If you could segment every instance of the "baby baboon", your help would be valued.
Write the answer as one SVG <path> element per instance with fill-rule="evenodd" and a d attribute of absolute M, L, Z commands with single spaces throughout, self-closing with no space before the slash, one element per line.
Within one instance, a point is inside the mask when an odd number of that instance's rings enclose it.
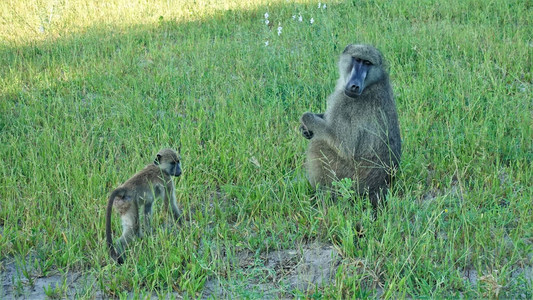
<path fill-rule="evenodd" d="M 156 198 L 163 198 L 165 211 L 168 211 L 168 203 L 170 202 L 173 217 L 178 222 L 181 217 L 181 211 L 178 207 L 174 191 L 174 184 L 171 176 L 180 176 L 182 172 L 180 165 L 180 159 L 177 153 L 171 149 L 162 149 L 157 155 L 153 163 L 147 166 L 113 191 L 109 197 L 107 209 L 106 222 L 106 238 L 111 256 L 120 264 L 124 263 L 123 253 L 128 243 L 132 241 L 135 236 L 141 236 L 139 228 L 139 206 L 144 205 L 145 223 L 145 230 L 151 231 L 151 221 L 152 205 Z M 120 214 L 123 232 L 117 244 L 117 249 L 114 248 L 111 231 L 111 216 L 113 206 Z"/>
<path fill-rule="evenodd" d="M 306 168 L 309 181 L 313 187 L 320 186 L 330 188 L 332 182 L 344 178 L 352 178 L 355 182 L 356 192 L 360 194 L 368 193 L 373 206 L 376 208 L 381 195 L 386 192 L 392 176 L 400 161 L 401 151 L 401 143 L 397 112 L 388 75 L 385 69 L 382 54 L 374 47 L 367 45 L 348 45 L 340 57 L 339 66 L 340 75 L 334 92 L 328 97 L 326 110 L 324 114 L 305 113 L 301 118 L 301 131 L 304 137 L 311 140 L 307 152 Z"/>

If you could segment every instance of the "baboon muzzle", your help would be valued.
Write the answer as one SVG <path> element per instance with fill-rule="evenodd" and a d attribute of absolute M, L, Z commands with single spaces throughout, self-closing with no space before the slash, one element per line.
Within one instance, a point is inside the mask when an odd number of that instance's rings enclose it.
<path fill-rule="evenodd" d="M 350 97 L 353 98 L 357 96 L 361 95 L 365 87 L 364 84 L 367 74 L 369 66 L 361 60 L 357 61 L 353 58 L 353 66 L 351 72 L 350 78 L 347 83 L 345 87 L 345 94 Z"/>
<path fill-rule="evenodd" d="M 175 176 L 176 177 L 180 176 L 182 173 L 182 171 L 179 165 L 180 164 L 177 164 L 173 171 L 171 175 Z"/>

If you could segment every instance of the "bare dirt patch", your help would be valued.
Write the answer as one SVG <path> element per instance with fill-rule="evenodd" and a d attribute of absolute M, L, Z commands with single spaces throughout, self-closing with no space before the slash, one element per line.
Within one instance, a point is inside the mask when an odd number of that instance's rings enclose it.
<path fill-rule="evenodd" d="M 518 295 L 512 295 L 506 294 L 506 286 L 502 285 L 498 277 L 498 271 L 490 272 L 484 272 L 480 275 L 476 269 L 472 267 L 473 268 L 467 268 L 462 271 L 464 281 L 475 287 L 480 286 L 485 290 L 486 290 L 485 295 L 498 297 L 503 295 L 504 298 L 526 299 L 531 296 L 523 293 Z M 520 290 L 525 291 L 533 287 L 533 266 L 526 266 L 524 267 L 518 267 L 512 271 L 511 270 L 509 285 L 518 285 Z"/>
<path fill-rule="evenodd" d="M 243 251 L 235 255 L 235 272 L 242 275 L 230 280 L 223 278 L 212 277 L 205 284 L 202 298 L 223 298 L 243 296 L 275 298 L 284 296 L 287 291 L 297 291 L 305 293 L 321 287 L 331 282 L 340 263 L 341 259 L 337 251 L 330 245 L 318 244 L 302 245 L 297 249 L 281 250 L 255 255 L 250 251 Z M 0 299 L 42 299 L 50 296 L 60 298 L 74 298 L 84 295 L 89 295 L 95 299 L 105 299 L 106 297 L 102 292 L 93 290 L 97 287 L 95 278 L 89 278 L 80 272 L 70 272 L 66 274 L 55 274 L 48 276 L 31 275 L 29 281 L 14 261 L 7 262 L 5 261 L 0 264 Z M 169 296 L 180 298 L 177 293 Z M 157 295 L 153 294 L 151 298 L 157 299 Z"/>
<path fill-rule="evenodd" d="M 297 249 L 279 250 L 262 254 L 255 258 L 252 252 L 245 251 L 237 255 L 237 267 L 241 269 L 235 272 L 241 272 L 246 275 L 243 281 L 237 283 L 235 279 L 229 280 L 213 277 L 206 282 L 202 298 L 212 297 L 221 298 L 245 296 L 275 298 L 281 297 L 288 291 L 300 292 L 305 294 L 332 282 L 341 260 L 339 253 L 331 245 L 317 244 L 304 245 Z"/>
<path fill-rule="evenodd" d="M 43 299 L 47 297 L 67 298 L 71 298 L 85 294 L 85 292 L 91 290 L 96 284 L 95 278 L 88 278 L 80 272 L 71 272 L 64 274 L 56 273 L 52 275 L 44 276 L 40 276 L 31 272 L 25 274 L 22 270 L 16 266 L 16 263 L 12 261 L 7 263 L 5 261 L 1 264 L 0 271 L 0 299 Z M 103 294 L 96 291 L 96 299 L 104 299 Z"/>
<path fill-rule="evenodd" d="M 315 290 L 332 283 L 341 261 L 340 255 L 332 245 L 314 243 L 316 244 L 302 245 L 295 249 L 279 250 L 258 254 L 248 251 L 241 251 L 233 256 L 233 268 L 231 276 L 211 276 L 207 281 L 201 294 L 201 298 L 274 298 L 295 297 L 312 294 Z M 0 264 L 0 299 L 42 299 L 50 297 L 63 298 L 74 298 L 87 296 L 93 299 L 104 299 L 108 298 L 98 287 L 95 277 L 85 275 L 81 272 L 60 273 L 48 272 L 53 275 L 41 276 L 36 272 L 30 272 L 30 281 L 13 260 L 2 260 Z M 498 273 L 479 273 L 475 268 L 469 268 L 462 270 L 463 280 L 473 286 L 479 286 L 486 291 L 487 295 L 517 298 L 527 298 L 532 295 L 527 293 L 512 295 L 506 293 L 507 285 L 519 285 L 521 290 L 528 290 L 533 284 L 533 267 L 529 266 L 519 267 L 510 272 L 510 282 L 502 283 L 498 278 Z M 151 294 L 144 294 L 143 298 L 158 299 L 158 294 Z M 167 296 L 176 299 L 181 298 L 177 292 Z M 381 289 L 377 287 L 378 295 L 382 293 Z"/>

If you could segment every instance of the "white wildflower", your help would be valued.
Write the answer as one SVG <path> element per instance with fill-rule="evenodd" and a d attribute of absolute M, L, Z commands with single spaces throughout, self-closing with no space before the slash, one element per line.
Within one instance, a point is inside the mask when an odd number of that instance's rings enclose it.
<path fill-rule="evenodd" d="M 301 15 L 299 15 L 298 21 L 301 22 L 303 21 L 303 19 Z"/>
<path fill-rule="evenodd" d="M 320 10 L 321 6 L 321 2 L 318 2 L 318 7 Z"/>
<path fill-rule="evenodd" d="M 312 17 L 310 20 L 310 24 L 313 24 L 314 23 L 314 19 Z"/>
<path fill-rule="evenodd" d="M 325 9 L 327 8 L 326 4 L 324 3 L 322 8 Z"/>
<path fill-rule="evenodd" d="M 267 18 L 268 20 L 269 15 L 267 11 L 264 16 L 266 20 Z"/>
<path fill-rule="evenodd" d="M 293 15 L 292 18 L 294 21 L 296 19 L 296 15 Z"/>
<path fill-rule="evenodd" d="M 45 32 L 45 29 L 43 25 L 42 24 L 39 28 L 39 33 L 41 33 L 41 34 Z"/>
<path fill-rule="evenodd" d="M 268 25 L 269 24 L 269 20 L 267 20 L 269 19 L 265 20 L 265 24 Z"/>
<path fill-rule="evenodd" d="M 280 24 L 277 29 L 278 36 L 281 35 L 282 28 Z"/>
<path fill-rule="evenodd" d="M 265 44 L 265 46 L 268 46 L 269 45 L 269 41 L 266 41 Z"/>

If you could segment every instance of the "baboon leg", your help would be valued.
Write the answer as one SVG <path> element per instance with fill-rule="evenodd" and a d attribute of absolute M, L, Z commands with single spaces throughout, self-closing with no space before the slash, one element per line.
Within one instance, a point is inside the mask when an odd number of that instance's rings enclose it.
<path fill-rule="evenodd" d="M 380 207 L 380 205 L 382 209 L 384 204 L 385 203 L 387 191 L 389 189 L 384 188 L 376 191 L 377 190 L 371 191 L 369 193 L 369 199 L 372 205 L 373 210 L 376 217 L 377 212 Z"/>
<path fill-rule="evenodd" d="M 374 192 L 370 192 L 368 196 L 372 206 L 373 210 L 376 211 L 378 207 L 379 203 L 379 194 L 378 194 Z"/>
<path fill-rule="evenodd" d="M 352 178 L 355 171 L 353 165 L 350 161 L 343 159 L 338 155 L 338 151 L 334 150 L 325 140 L 317 140 L 312 141 L 307 152 L 307 158 L 305 165 L 309 182 L 314 188 L 318 184 L 325 187 L 331 187 L 331 182 L 339 180 L 343 178 Z"/>
<path fill-rule="evenodd" d="M 166 199 L 169 197 L 161 197 L 163 200 L 163 210 L 166 214 L 168 212 L 168 208 L 169 204 L 168 206 L 169 199 Z"/>
<path fill-rule="evenodd" d="M 121 220 L 123 231 L 122 235 L 118 242 L 118 251 L 120 255 L 127 246 L 135 237 L 139 235 L 139 221 L 138 208 L 137 203 L 131 201 L 131 205 L 128 208 L 121 216 Z"/>
<path fill-rule="evenodd" d="M 152 206 L 153 202 L 146 202 L 144 206 L 144 216 L 145 230 L 148 234 L 152 234 L 153 233 L 151 224 L 152 212 Z"/>

